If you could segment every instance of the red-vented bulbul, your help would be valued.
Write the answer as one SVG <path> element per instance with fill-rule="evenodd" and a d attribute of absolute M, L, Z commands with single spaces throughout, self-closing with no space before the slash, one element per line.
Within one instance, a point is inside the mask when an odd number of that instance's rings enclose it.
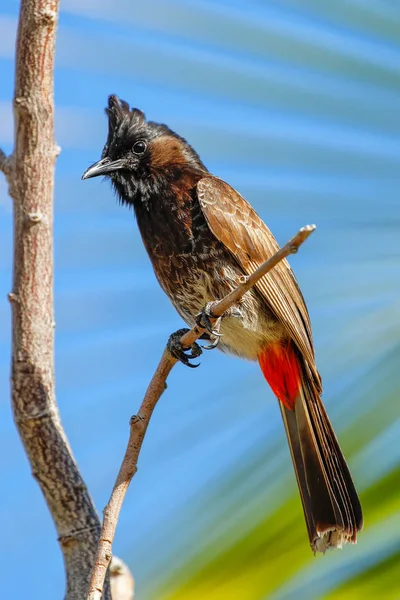
<path fill-rule="evenodd" d="M 246 200 L 225 182 L 209 173 L 196 152 L 186 141 L 163 124 L 147 121 L 144 113 L 111 95 L 106 110 L 109 122 L 108 137 L 100 160 L 85 171 L 83 179 L 101 175 L 109 177 L 122 203 L 134 208 L 142 238 L 160 285 L 186 323 L 193 327 L 197 317 L 208 303 L 225 296 L 279 248 L 270 231 Z M 236 309 L 222 319 L 218 341 L 221 349 L 247 359 L 258 361 L 264 375 L 279 401 L 304 510 L 311 546 L 314 552 L 356 541 L 357 533 L 363 526 L 362 510 L 348 468 L 321 400 L 321 380 L 315 364 L 311 327 L 306 305 L 288 261 L 283 260 L 243 297 Z"/>

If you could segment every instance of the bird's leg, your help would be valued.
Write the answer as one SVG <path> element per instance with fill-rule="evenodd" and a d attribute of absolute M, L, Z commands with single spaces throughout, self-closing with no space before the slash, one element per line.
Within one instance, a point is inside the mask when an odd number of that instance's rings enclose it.
<path fill-rule="evenodd" d="M 203 349 L 210 350 L 217 347 L 222 336 L 220 330 L 222 319 L 226 317 L 242 317 L 240 310 L 234 306 L 229 309 L 220 317 L 216 318 L 212 311 L 213 307 L 216 303 L 216 301 L 213 302 L 208 302 L 206 305 L 196 317 L 196 325 L 205 329 L 207 333 L 202 335 L 200 339 L 207 339 L 211 340 L 211 344 L 202 347 Z M 215 319 L 215 323 L 213 325 L 210 319 Z"/>
<path fill-rule="evenodd" d="M 189 348 L 182 345 L 180 341 L 181 337 L 186 333 L 190 331 L 188 328 L 183 328 L 170 335 L 167 344 L 167 348 L 170 353 L 177 359 L 185 365 L 191 368 L 195 368 L 199 366 L 200 363 L 196 364 L 193 364 L 189 361 L 196 358 L 202 354 L 202 349 L 197 343 L 193 343 Z"/>

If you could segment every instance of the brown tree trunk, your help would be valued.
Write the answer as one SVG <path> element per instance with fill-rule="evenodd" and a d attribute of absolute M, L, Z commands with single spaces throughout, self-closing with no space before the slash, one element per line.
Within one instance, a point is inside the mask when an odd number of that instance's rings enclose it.
<path fill-rule="evenodd" d="M 12 307 L 13 336 L 11 387 L 14 418 L 32 468 L 33 475 L 39 483 L 55 523 L 64 559 L 67 583 L 66 600 L 82 600 L 86 595 L 100 532 L 100 523 L 93 504 L 80 474 L 61 424 L 55 398 L 54 367 L 53 266 L 53 189 L 55 160 L 59 150 L 54 142 L 53 70 L 58 8 L 58 0 L 22 0 L 18 28 L 14 106 L 15 131 L 13 156 L 7 158 L 0 150 L 0 165 L 8 180 L 10 193 L 14 201 L 14 260 L 13 289 L 9 296 Z M 102 597 L 110 598 L 109 584 Z"/>

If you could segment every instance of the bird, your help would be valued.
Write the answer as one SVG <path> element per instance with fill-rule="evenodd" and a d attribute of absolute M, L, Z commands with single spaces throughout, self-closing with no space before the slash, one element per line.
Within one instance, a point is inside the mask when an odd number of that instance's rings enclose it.
<path fill-rule="evenodd" d="M 280 248 L 269 229 L 248 202 L 226 182 L 210 173 L 192 146 L 166 125 L 147 120 L 145 113 L 111 94 L 105 111 L 108 118 L 108 134 L 100 159 L 83 173 L 82 180 L 102 175 L 110 179 L 120 203 L 134 210 L 139 230 L 159 284 L 189 328 L 200 322 L 207 330 L 205 337 L 212 343 L 208 346 L 258 363 L 279 404 L 302 503 L 311 548 L 314 553 L 342 547 L 346 543 L 356 543 L 358 533 L 363 527 L 362 509 L 350 472 L 321 399 L 322 383 L 316 365 L 310 318 L 304 298 L 288 261 L 283 260 L 257 283 L 213 328 L 211 324 L 213 302 L 224 297 Z M 179 338 L 187 329 L 183 328 L 169 339 L 169 349 L 187 366 L 195 366 L 191 361 L 202 351 L 196 343 L 189 351 L 179 346 Z"/>

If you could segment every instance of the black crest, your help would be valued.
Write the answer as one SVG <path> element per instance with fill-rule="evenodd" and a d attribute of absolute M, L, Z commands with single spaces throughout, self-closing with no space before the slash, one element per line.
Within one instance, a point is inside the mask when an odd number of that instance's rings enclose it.
<path fill-rule="evenodd" d="M 102 159 L 107 155 L 110 147 L 117 136 L 123 137 L 123 135 L 128 133 L 131 130 L 138 130 L 142 128 L 146 125 L 146 121 L 145 114 L 140 110 L 136 108 L 130 108 L 129 104 L 115 95 L 110 95 L 108 99 L 108 105 L 105 109 L 106 114 L 108 117 L 108 137 L 102 153 Z"/>

